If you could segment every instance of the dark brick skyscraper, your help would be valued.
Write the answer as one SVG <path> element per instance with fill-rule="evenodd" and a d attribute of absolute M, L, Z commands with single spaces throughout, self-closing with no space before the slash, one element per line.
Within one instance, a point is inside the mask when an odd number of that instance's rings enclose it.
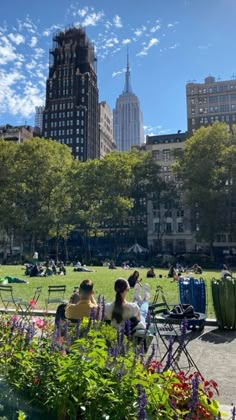
<path fill-rule="evenodd" d="M 96 68 L 96 60 L 93 46 L 89 41 L 83 28 L 71 28 L 57 33 L 53 38 L 53 47 L 50 51 L 50 57 L 49 74 L 46 87 L 46 101 L 43 119 L 43 126 L 42 135 L 46 138 L 51 138 L 56 140 L 71 147 L 74 157 L 82 161 L 99 157 L 98 107 L 98 94 Z"/>

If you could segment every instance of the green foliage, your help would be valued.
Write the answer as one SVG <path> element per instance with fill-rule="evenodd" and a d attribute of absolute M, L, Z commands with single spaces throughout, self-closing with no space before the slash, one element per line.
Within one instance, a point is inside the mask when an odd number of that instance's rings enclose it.
<path fill-rule="evenodd" d="M 204 240 L 212 246 L 217 234 L 231 230 L 233 225 L 232 214 L 233 190 L 236 179 L 235 161 L 232 157 L 236 154 L 235 137 L 234 133 L 229 133 L 227 125 L 216 123 L 211 126 L 206 128 L 201 128 L 195 132 L 193 136 L 188 140 L 181 159 L 175 166 L 175 170 L 183 185 L 183 192 L 185 190 L 188 203 L 192 209 L 192 222 L 193 228 L 199 225 L 199 230 L 196 232 L 199 239 Z M 196 211 L 198 214 L 197 221 L 195 217 Z"/>
<path fill-rule="evenodd" d="M 85 320 L 78 326 L 64 325 L 61 330 L 52 332 L 52 326 L 45 320 L 40 320 L 28 323 L 12 318 L 1 318 L 0 331 L 0 358 L 2 369 L 9 383 L 23 395 L 28 397 L 33 405 L 43 407 L 53 418 L 62 419 L 101 419 L 142 418 L 138 415 L 140 408 L 140 388 L 145 399 L 145 409 L 149 419 L 165 418 L 166 420 L 176 418 L 187 419 L 190 412 L 204 406 L 206 413 L 217 415 L 218 403 L 211 404 L 212 394 L 211 387 L 216 388 L 216 384 L 212 381 L 207 385 L 199 376 L 198 381 L 202 383 L 197 393 L 196 406 L 190 403 L 193 390 L 191 377 L 179 376 L 169 371 L 162 371 L 159 364 L 146 362 L 140 347 L 134 346 L 132 342 L 102 321 Z M 210 418 L 202 415 L 198 419 Z"/>

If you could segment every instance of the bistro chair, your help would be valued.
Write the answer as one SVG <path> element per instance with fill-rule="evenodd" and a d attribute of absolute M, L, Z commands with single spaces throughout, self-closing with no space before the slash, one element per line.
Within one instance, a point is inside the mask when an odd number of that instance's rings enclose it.
<path fill-rule="evenodd" d="M 51 304 L 56 304 L 67 303 L 67 300 L 65 299 L 66 285 L 54 285 L 52 286 L 48 286 L 48 295 L 47 299 L 45 299 L 46 308 L 46 312 L 48 309 L 48 305 Z"/>
<path fill-rule="evenodd" d="M 21 315 L 23 319 L 28 319 L 31 317 L 34 307 L 36 306 L 42 291 L 42 286 L 38 286 L 40 287 L 36 287 L 33 295 L 31 299 L 28 301 L 21 300 L 19 306 L 21 310 Z"/>
<path fill-rule="evenodd" d="M 10 285 L 0 285 L 0 299 L 2 303 L 4 308 L 4 312 L 8 312 L 9 305 L 10 307 L 14 306 L 14 308 L 17 312 L 20 308 L 20 303 L 22 300 L 22 298 L 15 297 L 13 293 L 13 287 Z"/>

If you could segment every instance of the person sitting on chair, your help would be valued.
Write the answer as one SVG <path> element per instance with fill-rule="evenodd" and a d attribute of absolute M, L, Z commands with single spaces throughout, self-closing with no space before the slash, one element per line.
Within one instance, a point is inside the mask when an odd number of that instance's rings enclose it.
<path fill-rule="evenodd" d="M 79 301 L 76 303 L 68 303 L 66 306 L 65 311 L 65 315 L 67 319 L 74 320 L 78 320 L 90 316 L 90 312 L 93 308 L 96 309 L 98 305 L 97 304 L 94 298 L 93 283 L 91 280 L 83 280 L 79 288 Z"/>
<path fill-rule="evenodd" d="M 55 318 L 55 323 L 58 327 L 66 320 L 65 311 L 67 304 L 65 303 L 61 303 L 57 308 Z M 70 304 L 75 304 L 79 302 L 80 297 L 78 292 L 74 292 L 69 301 Z"/>
<path fill-rule="evenodd" d="M 118 278 L 115 282 L 114 287 L 115 293 L 116 291 L 115 301 L 111 303 L 105 304 L 105 319 L 111 321 L 111 325 L 117 329 L 121 326 L 124 321 L 131 320 L 131 330 L 140 328 L 145 330 L 145 318 L 141 320 L 140 308 L 137 303 L 133 302 L 129 302 L 125 299 L 130 288 L 129 284 L 127 280 L 123 278 Z"/>

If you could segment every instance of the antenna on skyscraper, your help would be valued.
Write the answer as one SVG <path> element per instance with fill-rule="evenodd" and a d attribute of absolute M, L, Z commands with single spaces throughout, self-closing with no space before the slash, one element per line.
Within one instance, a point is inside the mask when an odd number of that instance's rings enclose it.
<path fill-rule="evenodd" d="M 233 73 L 231 77 L 232 77 L 232 78 L 234 81 L 236 77 L 234 73 Z"/>

